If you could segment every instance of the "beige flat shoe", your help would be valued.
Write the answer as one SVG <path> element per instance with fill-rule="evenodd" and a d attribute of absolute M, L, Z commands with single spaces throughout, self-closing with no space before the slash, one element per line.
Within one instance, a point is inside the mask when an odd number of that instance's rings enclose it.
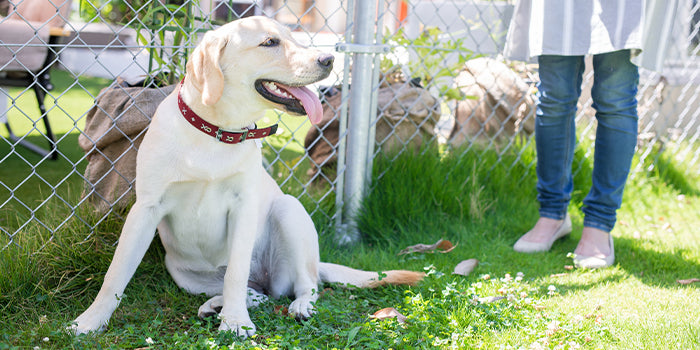
<path fill-rule="evenodd" d="M 542 242 L 532 242 L 524 239 L 527 233 L 514 244 L 513 249 L 518 252 L 525 253 L 545 252 L 550 250 L 555 241 L 569 234 L 572 230 L 572 224 L 568 212 L 561 225 L 551 235 L 549 240 Z M 528 233 L 533 231 L 531 229 Z"/>
<path fill-rule="evenodd" d="M 594 256 L 589 256 L 574 254 L 573 261 L 575 267 L 580 268 L 596 269 L 609 267 L 612 266 L 615 260 L 614 247 L 613 238 L 611 234 L 609 234 L 609 239 L 610 255 L 604 257 Z"/>

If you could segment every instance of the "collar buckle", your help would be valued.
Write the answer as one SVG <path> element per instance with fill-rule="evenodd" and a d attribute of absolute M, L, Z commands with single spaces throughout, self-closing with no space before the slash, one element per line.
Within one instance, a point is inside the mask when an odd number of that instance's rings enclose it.
<path fill-rule="evenodd" d="M 239 143 L 244 141 L 248 138 L 249 134 L 249 130 L 245 129 L 243 130 L 235 131 L 225 130 L 221 128 L 218 128 L 215 133 L 214 137 L 215 137 L 217 141 L 227 143 Z M 224 131 L 229 134 L 234 134 L 241 135 L 237 141 L 230 135 L 226 136 L 226 140 L 224 141 L 222 140 Z"/>

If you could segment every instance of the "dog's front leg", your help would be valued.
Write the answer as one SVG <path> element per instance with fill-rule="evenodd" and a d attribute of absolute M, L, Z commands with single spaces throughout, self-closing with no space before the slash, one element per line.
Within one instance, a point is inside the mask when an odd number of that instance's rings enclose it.
<path fill-rule="evenodd" d="M 219 331 L 233 331 L 239 336 L 246 337 L 254 335 L 256 330 L 255 326 L 250 319 L 246 305 L 247 289 L 253 250 L 258 233 L 258 208 L 255 198 L 240 206 L 239 210 L 234 210 L 228 214 L 228 235 L 229 253 L 227 269 L 224 277 L 223 300 L 223 306 L 219 316 L 221 322 Z"/>
<path fill-rule="evenodd" d="M 157 224 L 161 220 L 162 215 L 157 208 L 144 206 L 137 201 L 127 216 L 113 259 L 105 276 L 103 284 L 96 298 L 88 309 L 72 322 L 69 330 L 77 334 L 100 330 L 108 323 L 109 319 L 119 303 L 125 288 L 145 254 L 154 237 Z"/>

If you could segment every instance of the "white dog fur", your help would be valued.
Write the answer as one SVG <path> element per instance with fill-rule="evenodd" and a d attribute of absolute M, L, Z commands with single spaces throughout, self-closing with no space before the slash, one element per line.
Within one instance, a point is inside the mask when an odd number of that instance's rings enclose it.
<path fill-rule="evenodd" d="M 184 83 L 159 106 L 138 153 L 136 185 L 137 199 L 127 217 L 112 261 L 96 299 L 72 324 L 70 329 L 77 334 L 100 330 L 105 327 L 157 230 L 166 252 L 165 265 L 176 283 L 190 293 L 214 296 L 200 307 L 199 316 L 219 314 L 221 330 L 230 330 L 241 336 L 250 336 L 256 331 L 246 308 L 256 305 L 268 295 L 276 298 L 283 295 L 295 297 L 287 310 L 301 319 L 312 315 L 319 282 L 337 282 L 362 287 L 371 287 L 383 284 L 412 284 L 421 280 L 424 274 L 407 271 L 389 271 L 380 279 L 377 272 L 361 271 L 338 265 L 320 262 L 317 235 L 313 222 L 297 198 L 284 194 L 263 168 L 261 152 L 254 139 L 231 145 L 223 143 L 189 125 L 178 108 L 177 97 L 179 89 L 185 103 L 204 120 L 226 130 L 241 130 L 260 119 L 266 109 L 279 108 L 303 115 L 285 103 L 275 103 L 256 91 L 256 81 L 277 81 L 282 88 L 299 87 L 316 82 L 328 76 L 332 65 L 332 56 L 298 45 L 284 26 L 268 18 L 253 17 L 233 22 L 207 33 L 190 58 Z M 312 121 L 320 120 L 320 102 L 309 103 L 305 99 L 304 108 Z"/>

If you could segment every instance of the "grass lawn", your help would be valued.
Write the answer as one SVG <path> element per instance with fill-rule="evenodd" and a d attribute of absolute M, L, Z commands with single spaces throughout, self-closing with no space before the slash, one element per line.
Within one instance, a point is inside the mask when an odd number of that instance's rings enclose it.
<path fill-rule="evenodd" d="M 74 218 L 67 219 L 80 196 L 85 161 L 76 141 L 83 117 L 106 80 L 74 77 L 59 71 L 54 78 L 56 102 L 47 101 L 62 156 L 58 162 L 46 161 L 21 148 L 13 150 L 7 142 L 0 142 L 0 228 L 15 235 L 12 244 L 0 254 L 0 349 L 13 348 L 263 348 L 342 348 L 409 349 L 418 348 L 497 349 L 501 348 L 548 349 L 700 349 L 700 283 L 681 284 L 677 281 L 700 277 L 700 176 L 682 168 L 682 162 L 659 158 L 653 173 L 635 173 L 629 181 L 615 231 L 616 266 L 602 271 L 573 270 L 567 253 L 573 251 L 580 236 L 582 217 L 579 210 L 589 185 L 591 162 L 583 157 L 585 144 L 580 146 L 575 164 L 581 164 L 570 209 L 575 227 L 572 237 L 556 243 L 550 252 L 530 255 L 513 252 L 512 243 L 536 221 L 535 170 L 525 165 L 504 169 L 502 164 L 515 164 L 508 154 L 500 162 L 495 154 L 470 152 L 460 155 L 402 155 L 392 162 L 377 160 L 374 169 L 378 175 L 357 219 L 363 242 L 351 247 L 336 247 L 326 214 L 334 209 L 327 187 L 304 187 L 308 162 L 303 157 L 303 139 L 310 124 L 303 118 L 282 117 L 283 135 L 269 139 L 263 151 L 283 189 L 299 196 L 313 216 L 320 234 L 322 259 L 368 270 L 407 269 L 429 272 L 424 282 L 416 287 L 390 287 L 373 290 L 357 290 L 326 286 L 317 304 L 317 316 L 301 323 L 283 314 L 290 300 L 273 300 L 250 312 L 259 332 L 253 339 L 243 340 L 217 332 L 217 319 L 198 320 L 195 312 L 207 297 L 190 295 L 177 288 L 163 267 L 163 248 L 156 239 L 140 266 L 108 328 L 103 334 L 73 337 L 62 329 L 88 306 L 97 293 L 112 256 L 122 221 L 116 214 L 102 221 L 87 207 L 78 207 Z M 20 108 L 11 110 L 10 118 L 18 135 L 31 130 L 34 123 L 20 112 L 37 110 L 32 94 L 25 94 L 15 101 Z M 423 253 L 397 256 L 398 251 L 412 244 L 433 243 L 442 237 L 457 245 L 450 253 Z M 372 313 L 390 306 L 407 317 L 406 322 L 371 318 Z M 480 263 L 468 277 L 451 274 L 456 264 L 472 257 Z M 524 150 L 523 164 L 532 164 L 532 150 Z M 6 233 L 0 231 L 0 248 L 9 243 Z M 278 116 L 272 112 L 261 124 L 270 125 Z M 38 143 L 42 141 L 36 131 L 28 136 Z M 97 224 L 94 234 L 88 236 L 88 227 Z M 47 228 L 57 230 L 53 237 Z"/>
<path fill-rule="evenodd" d="M 567 253 L 573 251 L 580 236 L 582 217 L 579 210 L 589 182 L 590 162 L 577 155 L 584 166 L 574 179 L 577 185 L 570 209 L 574 223 L 573 236 L 556 243 L 549 253 L 519 254 L 510 248 L 517 238 L 535 223 L 537 212 L 534 169 L 525 166 L 503 169 L 494 155 L 469 152 L 461 156 L 438 157 L 430 152 L 422 156 L 402 155 L 392 163 L 376 161 L 375 171 L 384 175 L 375 180 L 357 221 L 364 241 L 352 247 L 337 247 L 333 242 L 333 230 L 322 220 L 318 220 L 322 259 L 368 270 L 405 269 L 428 271 L 427 279 L 416 287 L 390 287 L 371 290 L 357 290 L 326 286 L 317 304 L 317 316 L 301 323 L 283 314 L 290 300 L 274 300 L 250 311 L 259 333 L 247 341 L 217 332 L 217 319 L 200 320 L 196 316 L 197 308 L 208 298 L 185 293 L 174 284 L 162 264 L 164 252 L 158 240 L 151 246 L 104 333 L 77 337 L 64 333 L 63 328 L 90 304 L 97 292 L 110 261 L 122 222 L 116 218 L 105 220 L 87 240 L 80 220 L 72 220 L 38 252 L 30 255 L 46 233 L 40 224 L 26 227 L 18 239 L 26 250 L 11 248 L 0 252 L 0 348 L 193 348 L 304 349 L 308 348 L 409 349 L 419 348 L 496 349 L 700 349 L 700 283 L 681 284 L 677 281 L 700 277 L 700 238 L 696 232 L 700 222 L 700 178 L 669 161 L 659 161 L 654 173 L 635 173 L 628 183 L 615 231 L 616 266 L 598 271 L 570 269 Z M 422 253 L 397 256 L 401 248 L 418 243 L 433 243 L 442 237 L 457 245 L 450 253 Z M 480 260 L 475 270 L 467 277 L 451 274 L 458 262 L 472 258 Z M 402 323 L 394 319 L 375 319 L 369 315 L 390 306 L 408 318 Z M 59 216 L 41 217 L 47 222 L 64 220 Z M 524 157 L 532 159 L 532 150 L 525 150 Z"/>
<path fill-rule="evenodd" d="M 4 142 L 7 135 L 4 125 L 0 128 L 0 172 L 0 226 L 13 233 L 25 222 L 31 219 L 39 219 L 60 212 L 67 216 L 80 194 L 84 183 L 79 175 L 83 173 L 87 163 L 77 141 L 80 129 L 84 128 L 84 115 L 93 105 L 94 99 L 102 88 L 108 85 L 109 81 L 105 79 L 84 77 L 77 78 L 67 72 L 55 70 L 51 73 L 54 90 L 47 95 L 45 102 L 53 130 L 56 135 L 60 154 L 59 159 L 55 161 L 46 160 L 22 147 L 13 148 L 9 141 Z M 39 110 L 33 92 L 18 88 L 11 88 L 7 90 L 13 100 L 8 101 L 8 116 L 15 135 L 27 135 L 28 140 L 42 147 L 46 147 L 47 141 L 41 132 L 44 132 L 43 122 L 39 120 Z M 6 244 L 4 235 L 0 235 L 0 247 Z"/>

